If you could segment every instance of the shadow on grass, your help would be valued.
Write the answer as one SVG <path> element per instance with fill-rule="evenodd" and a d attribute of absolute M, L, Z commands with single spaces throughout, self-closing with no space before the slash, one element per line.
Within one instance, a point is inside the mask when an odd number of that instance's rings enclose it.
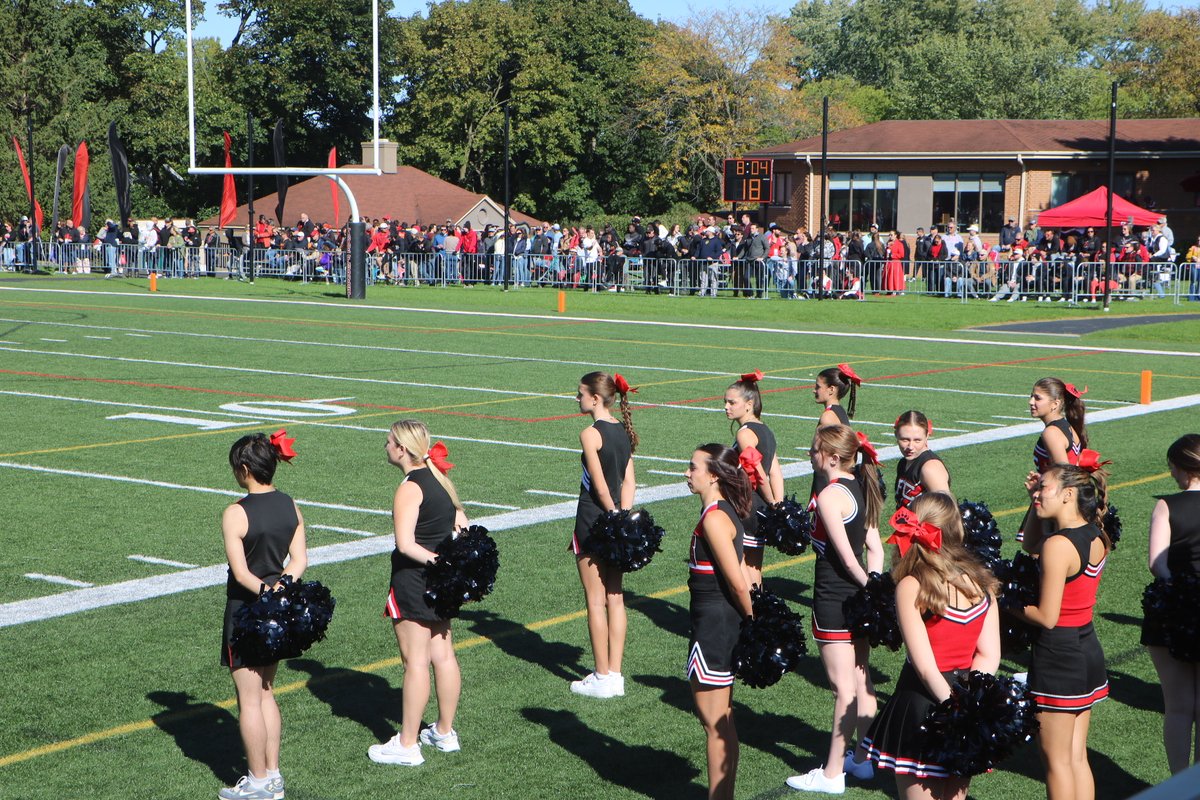
<path fill-rule="evenodd" d="M 385 678 L 377 674 L 342 668 L 329 668 L 317 661 L 309 659 L 294 659 L 287 662 L 290 668 L 311 675 L 307 687 L 312 696 L 326 704 L 333 715 L 358 724 L 369 730 L 377 741 L 386 741 L 401 727 L 402 693 L 399 687 L 393 688 Z"/>
<path fill-rule="evenodd" d="M 1116 612 L 1104 612 L 1099 615 L 1107 621 L 1122 625 L 1129 625 L 1138 627 L 1139 629 L 1143 621 L 1142 618 Z"/>
<path fill-rule="evenodd" d="M 663 631 L 685 639 L 690 636 L 691 628 L 690 614 L 688 606 L 689 599 L 686 593 L 675 596 L 679 602 L 673 602 L 665 598 L 657 598 L 645 595 L 639 595 L 626 589 L 626 606 L 642 614 Z"/>
<path fill-rule="evenodd" d="M 1145 711 L 1161 714 L 1163 710 L 1162 690 L 1160 684 L 1149 682 L 1128 674 L 1110 669 L 1108 675 L 1111 698 L 1127 706 Z"/>
<path fill-rule="evenodd" d="M 693 798 L 697 800 L 706 796 L 704 788 L 695 783 L 701 772 L 686 759 L 671 751 L 643 745 L 631 745 L 589 728 L 571 711 L 528 707 L 521 710 L 523 717 L 531 722 L 543 726 L 553 743 L 584 761 L 594 770 L 598 778 L 606 783 L 651 797 Z M 703 737 L 697 729 L 697 751 L 703 750 Z"/>
<path fill-rule="evenodd" d="M 503 653 L 540 667 L 561 680 L 574 681 L 591 670 L 581 664 L 584 652 L 581 647 L 560 642 L 547 641 L 538 633 L 518 623 L 501 617 L 488 610 L 464 610 L 460 618 L 468 622 L 473 633 L 491 640 Z"/>
<path fill-rule="evenodd" d="M 1125 798 L 1130 797 L 1150 787 L 1149 783 L 1134 776 L 1115 763 L 1109 756 L 1088 747 L 1088 757 L 1097 790 L 1096 796 L 1107 798 Z M 1045 771 L 1040 758 L 1036 739 L 1020 749 L 1011 757 L 1002 763 L 999 768 L 1004 771 L 1025 776 L 1039 783 L 1045 783 Z M 987 776 L 978 776 L 981 787 Z"/>
<path fill-rule="evenodd" d="M 768 589 L 790 604 L 799 606 L 805 609 L 806 617 L 812 606 L 812 586 L 808 583 L 788 577 L 783 577 L 777 573 L 768 572 L 764 576 L 764 583 Z"/>
<path fill-rule="evenodd" d="M 184 756 L 209 768 L 215 777 L 225 785 L 231 785 L 241 776 L 244 758 L 237 719 L 231 712 L 211 703 L 193 701 L 191 695 L 185 692 L 163 690 L 148 692 L 146 698 L 162 706 L 163 710 L 151 716 L 151 720 L 159 729 L 171 736 Z"/>

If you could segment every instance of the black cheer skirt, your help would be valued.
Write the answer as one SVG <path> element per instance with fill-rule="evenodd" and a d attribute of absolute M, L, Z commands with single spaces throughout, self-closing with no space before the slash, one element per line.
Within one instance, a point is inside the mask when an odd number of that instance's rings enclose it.
<path fill-rule="evenodd" d="M 567 548 L 577 556 L 585 554 L 588 549 L 587 542 L 592 528 L 603 513 L 603 509 L 594 502 L 589 494 L 582 491 L 578 500 L 575 524 L 572 540 Z"/>
<path fill-rule="evenodd" d="M 1104 655 L 1092 623 L 1077 627 L 1059 627 L 1039 632 L 1033 644 L 1028 681 L 1028 687 L 1039 711 L 1081 712 L 1107 697 L 1109 690 L 1104 661 Z"/>
<path fill-rule="evenodd" d="M 860 745 L 876 767 L 919 778 L 951 778 L 951 773 L 943 766 L 922 760 L 919 749 L 922 737 L 920 727 L 930 709 L 937 705 L 935 698 L 930 694 L 910 663 L 906 662 L 897 681 L 894 694 L 876 717 Z M 942 673 L 949 683 L 968 673 L 967 669 Z"/>
<path fill-rule="evenodd" d="M 425 569 L 422 565 L 397 569 L 393 571 L 389 592 L 385 608 L 385 615 L 393 620 L 405 619 L 426 622 L 436 622 L 443 621 L 425 600 L 426 582 Z"/>
<path fill-rule="evenodd" d="M 731 686 L 734 681 L 732 655 L 740 633 L 740 614 L 721 592 L 692 592 L 690 606 L 691 634 L 686 672 L 687 677 L 707 686 Z"/>
<path fill-rule="evenodd" d="M 856 594 L 860 587 L 843 579 L 829 563 L 821 563 L 826 556 L 819 556 L 814 583 L 812 622 L 812 636 L 818 643 L 843 642 L 851 642 L 853 637 L 845 620 L 843 608 L 845 601 Z"/>

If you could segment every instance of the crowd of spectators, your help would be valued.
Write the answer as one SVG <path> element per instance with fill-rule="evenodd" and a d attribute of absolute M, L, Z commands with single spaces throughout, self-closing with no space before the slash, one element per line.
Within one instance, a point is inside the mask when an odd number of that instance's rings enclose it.
<path fill-rule="evenodd" d="M 863 299 L 867 294 L 894 295 L 912 291 L 949 297 L 988 297 L 992 300 L 1092 300 L 1103 291 L 1107 262 L 1112 262 L 1109 289 L 1127 298 L 1166 296 L 1171 280 L 1192 278 L 1192 296 L 1195 300 L 1200 269 L 1200 241 L 1180 255 L 1165 217 L 1139 233 L 1124 223 L 1107 253 L 1094 227 L 1063 231 L 1021 226 L 1010 217 L 993 243 L 983 240 L 975 224 L 960 232 L 955 222 L 917 229 L 913 238 L 872 225 L 865 231 L 786 231 L 773 223 L 762 227 L 747 214 L 723 216 L 700 215 L 686 226 L 633 217 L 621 232 L 612 226 L 510 225 L 507 233 L 490 224 L 476 231 L 470 222 L 415 225 L 386 217 L 369 222 L 366 252 L 373 281 L 397 284 L 478 284 L 549 285 L 611 291 L 672 292 L 716 296 L 719 291 L 749 297 L 775 292 L 784 299 L 830 298 Z M 292 227 L 277 226 L 263 214 L 246 235 L 157 219 L 120 225 L 109 219 L 94 236 L 68 218 L 40 250 L 61 271 L 100 270 L 114 276 L 133 269 L 166 277 L 245 276 L 249 269 L 292 278 L 343 280 L 349 239 L 348 228 L 315 222 L 304 213 Z M 16 227 L 6 222 L 0 230 L 0 261 L 8 270 L 37 263 L 31 224 L 23 217 Z"/>

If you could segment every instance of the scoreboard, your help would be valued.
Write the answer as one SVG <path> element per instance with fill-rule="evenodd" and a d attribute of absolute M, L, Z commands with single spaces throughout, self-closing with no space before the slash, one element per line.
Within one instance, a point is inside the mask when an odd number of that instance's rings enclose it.
<path fill-rule="evenodd" d="M 735 203 L 767 203 L 771 202 L 772 160 L 767 158 L 754 159 L 725 159 L 723 163 L 723 201 Z"/>

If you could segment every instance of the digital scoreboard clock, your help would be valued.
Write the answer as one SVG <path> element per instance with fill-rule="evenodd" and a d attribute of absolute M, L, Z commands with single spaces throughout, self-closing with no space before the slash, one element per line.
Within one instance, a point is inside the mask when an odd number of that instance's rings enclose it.
<path fill-rule="evenodd" d="M 723 201 L 733 203 L 769 203 L 771 199 L 772 159 L 725 159 L 723 163 Z"/>

